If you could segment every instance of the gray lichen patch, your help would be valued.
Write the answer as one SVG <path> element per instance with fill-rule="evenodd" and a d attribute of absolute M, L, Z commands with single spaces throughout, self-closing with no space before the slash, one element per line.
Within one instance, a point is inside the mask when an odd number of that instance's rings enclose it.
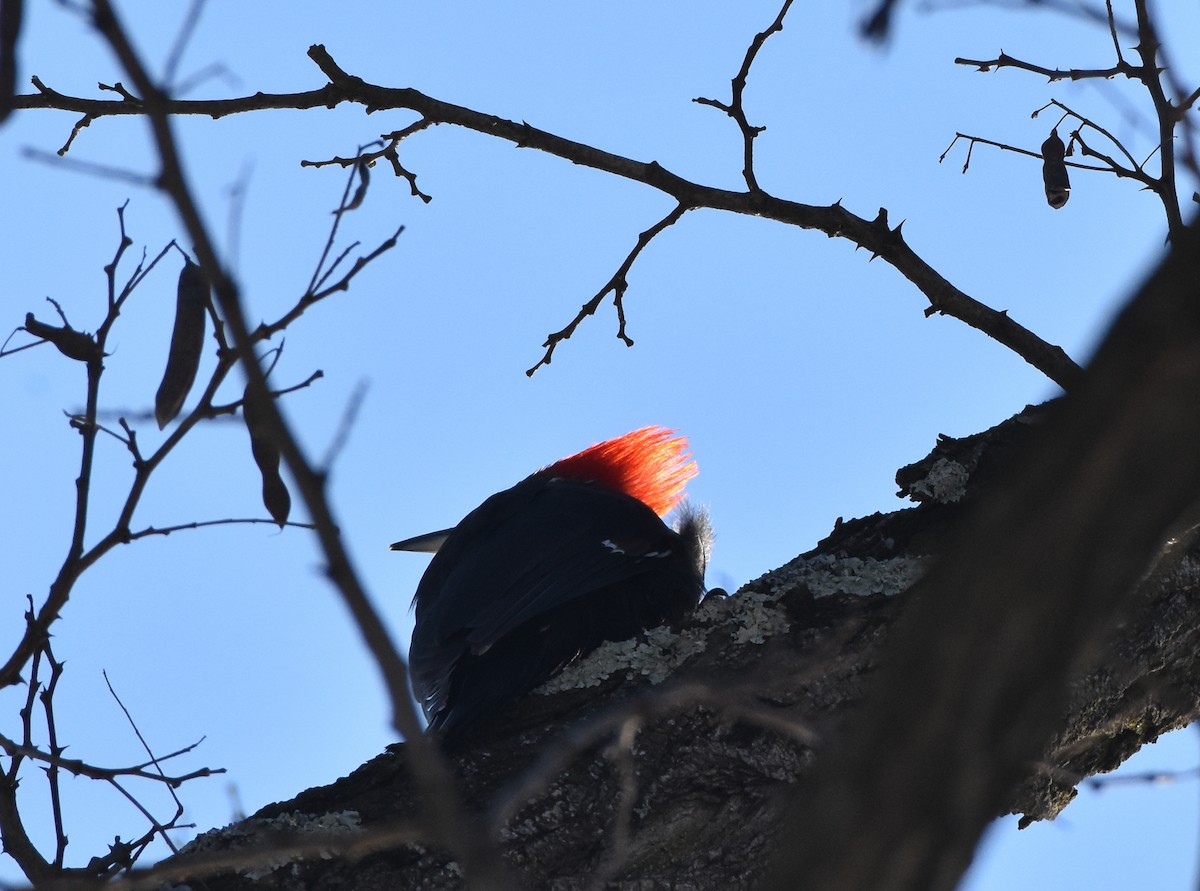
<path fill-rule="evenodd" d="M 753 584 L 760 588 L 766 586 L 769 594 L 777 597 L 788 591 L 803 587 L 816 597 L 844 594 L 863 596 L 878 594 L 893 596 L 906 590 L 922 576 L 928 565 L 928 559 L 917 557 L 899 557 L 883 560 L 855 557 L 837 557 L 830 555 L 820 555 L 812 557 L 799 557 Z"/>
<path fill-rule="evenodd" d="M 764 593 L 759 591 L 743 590 L 731 597 L 706 599 L 697 610 L 697 614 L 713 627 L 726 631 L 735 642 L 761 644 L 769 637 L 786 632 L 790 627 L 790 621 L 785 611 L 777 605 L 781 592 Z"/>
<path fill-rule="evenodd" d="M 197 836 L 180 850 L 180 856 L 212 851 L 229 852 L 248 846 L 262 844 L 268 833 L 284 833 L 297 836 L 320 833 L 330 835 L 362 832 L 359 812 L 348 810 L 317 815 L 292 812 L 269 818 L 250 818 L 222 828 L 212 829 Z M 302 858 L 288 855 L 284 851 L 272 852 L 264 852 L 261 862 L 255 866 L 239 870 L 239 874 L 253 880 L 259 879 Z M 330 859 L 337 854 L 332 850 L 317 852 L 322 859 Z"/>
<path fill-rule="evenodd" d="M 605 643 L 587 656 L 572 663 L 537 689 L 536 693 L 547 695 L 573 689 L 595 687 L 614 674 L 623 671 L 628 679 L 640 675 L 647 677 L 653 685 L 660 683 L 689 658 L 705 649 L 708 630 L 689 628 L 678 634 L 663 626 L 646 632 L 637 638 L 623 641 Z"/>
<path fill-rule="evenodd" d="M 935 461 L 924 478 L 913 482 L 908 486 L 910 497 L 922 496 L 936 502 L 949 504 L 958 502 L 964 497 L 970 472 L 962 463 L 942 457 Z"/>
<path fill-rule="evenodd" d="M 634 639 L 603 644 L 589 655 L 574 662 L 535 691 L 544 696 L 568 690 L 597 686 L 613 675 L 623 672 L 627 679 L 642 675 L 653 684 L 660 684 L 689 659 L 705 650 L 710 634 L 725 633 L 739 643 L 763 643 L 767 638 L 788 631 L 789 622 L 786 612 L 776 604 L 779 596 L 744 590 L 732 596 L 709 596 L 698 606 L 687 628 L 678 633 L 665 626 L 653 629 Z"/>
<path fill-rule="evenodd" d="M 800 557 L 727 597 L 707 597 L 697 608 L 688 627 L 679 632 L 661 626 L 630 640 L 605 643 L 588 655 L 572 663 L 533 692 L 546 696 L 574 689 L 596 687 L 614 675 L 623 674 L 628 680 L 640 675 L 656 685 L 664 681 L 693 656 L 704 651 L 712 633 L 728 634 L 736 644 L 759 644 L 790 629 L 791 619 L 779 600 L 784 594 L 802 587 L 817 598 L 841 593 L 862 596 L 877 594 L 893 596 L 909 588 L 923 574 L 928 562 L 924 558 L 902 557 L 883 560 L 823 555 L 809 558 Z"/>

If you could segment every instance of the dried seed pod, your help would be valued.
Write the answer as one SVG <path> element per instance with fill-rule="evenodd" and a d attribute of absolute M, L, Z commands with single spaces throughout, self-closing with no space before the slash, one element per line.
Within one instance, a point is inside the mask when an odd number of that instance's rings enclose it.
<path fill-rule="evenodd" d="M 1068 202 L 1071 188 L 1065 160 L 1065 146 L 1055 128 L 1042 145 L 1041 149 L 1043 160 L 1043 175 L 1046 198 L 1049 205 L 1055 209 L 1060 209 Z"/>
<path fill-rule="evenodd" d="M 244 419 L 251 441 L 252 454 L 262 476 L 262 499 L 265 507 L 275 522 L 282 527 L 287 521 L 291 504 L 290 494 L 279 472 L 280 452 L 269 432 L 265 421 L 262 397 L 256 396 L 248 384 L 244 392 L 242 410 Z"/>
<path fill-rule="evenodd" d="M 359 183 L 354 194 L 346 205 L 340 210 L 343 212 L 358 209 L 362 204 L 365 198 L 369 183 L 369 166 L 361 157 L 354 167 L 359 179 Z"/>
<path fill-rule="evenodd" d="M 72 329 L 68 326 L 58 327 L 38 321 L 32 313 L 26 313 L 24 329 L 29 333 L 53 344 L 64 356 L 84 362 L 97 362 L 103 359 L 97 343 L 92 335 Z"/>
<path fill-rule="evenodd" d="M 155 416 L 160 429 L 177 416 L 194 382 L 198 370 L 206 329 L 206 319 L 210 288 L 202 269 L 188 258 L 180 274 L 177 289 L 176 315 L 167 364 L 155 401 Z"/>

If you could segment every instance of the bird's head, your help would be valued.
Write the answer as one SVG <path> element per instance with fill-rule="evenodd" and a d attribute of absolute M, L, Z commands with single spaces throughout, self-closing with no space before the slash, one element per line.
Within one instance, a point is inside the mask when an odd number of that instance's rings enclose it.
<path fill-rule="evenodd" d="M 691 455 L 686 438 L 675 431 L 658 426 L 648 426 L 597 444 L 556 462 L 537 472 L 534 477 L 551 478 L 558 477 L 595 482 L 645 503 L 660 516 L 664 516 L 682 500 L 687 482 L 698 473 L 697 466 Z"/>

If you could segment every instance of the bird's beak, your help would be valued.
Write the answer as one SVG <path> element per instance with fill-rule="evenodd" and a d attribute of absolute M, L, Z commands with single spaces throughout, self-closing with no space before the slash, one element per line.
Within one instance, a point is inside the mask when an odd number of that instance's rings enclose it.
<path fill-rule="evenodd" d="M 446 529 L 428 533 L 397 542 L 389 546 L 392 551 L 401 551 L 435 553 L 440 549 L 453 529 Z"/>

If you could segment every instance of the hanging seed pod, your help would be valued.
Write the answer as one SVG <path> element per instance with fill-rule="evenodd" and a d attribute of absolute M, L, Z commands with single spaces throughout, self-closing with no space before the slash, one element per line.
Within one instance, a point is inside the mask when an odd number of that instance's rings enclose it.
<path fill-rule="evenodd" d="M 1068 202 L 1071 190 L 1068 172 L 1065 162 L 1065 146 L 1055 128 L 1042 145 L 1041 149 L 1043 160 L 1043 175 L 1046 198 L 1049 205 L 1055 209 L 1060 209 Z"/>
<path fill-rule="evenodd" d="M 206 329 L 206 316 L 209 299 L 209 284 L 201 268 L 188 258 L 181 272 L 177 288 L 176 316 L 166 368 L 155 400 L 155 416 L 160 429 L 177 416 L 194 382 L 199 365 Z"/>
<path fill-rule="evenodd" d="M 262 476 L 262 496 L 263 504 L 274 521 L 282 527 L 286 522 L 290 511 L 291 501 L 289 492 L 279 472 L 280 452 L 270 435 L 264 417 L 263 398 L 253 394 L 251 387 L 247 385 L 244 393 L 242 406 L 243 416 L 250 437 L 253 456 Z"/>
<path fill-rule="evenodd" d="M 361 157 L 354 167 L 359 179 L 359 183 L 354 194 L 349 201 L 340 211 L 344 212 L 357 209 L 362 205 L 366 195 L 369 183 L 369 167 Z"/>

